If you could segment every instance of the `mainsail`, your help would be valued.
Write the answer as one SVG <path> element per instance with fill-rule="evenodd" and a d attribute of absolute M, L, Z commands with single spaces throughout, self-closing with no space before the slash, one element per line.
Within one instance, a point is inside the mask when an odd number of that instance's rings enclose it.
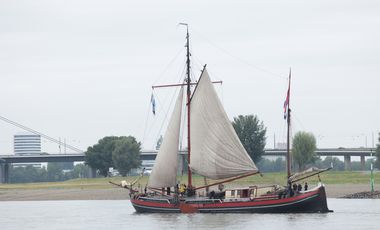
<path fill-rule="evenodd" d="M 148 185 L 150 187 L 160 188 L 165 187 L 171 187 L 176 185 L 176 179 L 178 164 L 178 153 L 180 130 L 181 118 L 182 104 L 183 92 L 183 88 L 181 88 L 167 129 L 161 146 L 156 158 L 153 170 L 149 178 Z"/>
<path fill-rule="evenodd" d="M 190 169 L 195 173 L 211 179 L 223 179 L 250 173 L 258 172 L 257 168 L 247 153 L 239 139 L 218 97 L 206 70 L 204 69 L 191 100 L 190 114 L 191 142 Z"/>

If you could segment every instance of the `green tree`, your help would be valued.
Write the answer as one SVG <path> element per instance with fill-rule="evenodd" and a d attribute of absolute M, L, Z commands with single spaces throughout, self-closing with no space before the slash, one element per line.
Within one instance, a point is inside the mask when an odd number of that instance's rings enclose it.
<path fill-rule="evenodd" d="M 9 170 L 9 179 L 10 183 L 20 183 L 41 182 L 45 182 L 47 177 L 45 168 L 38 168 L 32 166 L 32 165 L 28 165 L 24 167 L 23 166 L 17 167 L 11 166 Z"/>
<path fill-rule="evenodd" d="M 85 178 L 89 176 L 88 173 L 89 175 L 89 169 L 88 165 L 82 164 L 77 164 L 77 166 L 76 164 L 71 172 L 71 176 L 69 177 L 74 178 Z"/>
<path fill-rule="evenodd" d="M 63 181 L 69 179 L 71 179 L 70 173 L 66 173 L 62 170 L 72 170 L 74 166 L 73 167 L 73 162 L 49 162 L 47 166 L 47 180 L 50 181 Z"/>
<path fill-rule="evenodd" d="M 316 148 L 316 140 L 313 134 L 312 133 L 304 132 L 300 131 L 302 132 L 297 132 L 294 137 L 292 147 L 292 152 L 294 160 L 297 165 L 299 170 L 304 170 L 306 165 L 309 164 L 314 163 L 318 158 L 318 157 L 315 152 Z"/>
<path fill-rule="evenodd" d="M 263 158 L 258 163 L 257 165 L 261 172 L 282 172 L 284 171 L 286 166 L 286 162 L 280 157 L 279 157 L 275 160 L 271 160 Z"/>
<path fill-rule="evenodd" d="M 247 152 L 253 161 L 257 163 L 261 160 L 261 157 L 264 152 L 264 150 L 266 143 L 266 128 L 261 120 L 259 121 L 258 117 L 254 115 L 240 115 L 234 118 L 232 124 L 239 138 Z"/>
<path fill-rule="evenodd" d="M 379 132 L 378 142 L 376 150 L 376 154 L 375 154 L 376 156 L 376 160 L 375 165 L 379 170 L 380 168 L 380 134 Z"/>
<path fill-rule="evenodd" d="M 141 143 L 136 141 L 135 137 L 129 136 L 127 137 L 123 137 L 115 142 L 115 148 L 112 154 L 112 158 L 114 163 L 114 165 L 119 172 L 122 176 L 126 176 L 129 171 L 134 168 L 140 167 L 141 163 L 140 157 Z"/>
<path fill-rule="evenodd" d="M 89 165 L 91 168 L 99 170 L 100 174 L 104 176 L 104 177 L 108 176 L 108 174 L 109 168 L 114 166 L 114 164 L 112 158 L 112 152 L 114 151 L 116 143 L 115 141 L 123 137 L 112 136 L 108 136 L 99 140 L 98 143 L 93 146 L 88 148 L 85 154 L 86 154 L 85 160 L 87 165 Z"/>
<path fill-rule="evenodd" d="M 330 170 L 337 171 L 343 171 L 344 169 L 344 162 L 338 159 L 340 158 L 336 157 L 327 156 L 324 160 L 318 159 L 317 159 L 315 163 L 316 167 L 321 168 L 325 168 L 332 167 L 332 169 Z"/>
<path fill-rule="evenodd" d="M 50 161 L 47 165 L 47 180 L 50 181 L 61 181 L 62 179 L 62 171 L 63 169 L 59 163 L 50 163 Z"/>

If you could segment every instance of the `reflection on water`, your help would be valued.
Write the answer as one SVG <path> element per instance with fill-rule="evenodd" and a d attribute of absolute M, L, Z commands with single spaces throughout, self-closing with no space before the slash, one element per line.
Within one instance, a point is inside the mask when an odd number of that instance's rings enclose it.
<path fill-rule="evenodd" d="M 114 201 L 33 201 L 11 202 L 0 202 L 0 229 L 117 229 L 196 229 L 235 229 L 239 230 L 248 229 L 282 229 L 301 230 L 342 229 L 346 230 L 353 229 L 379 229 L 380 221 L 380 200 L 358 200 L 328 199 L 329 208 L 334 210 L 334 213 L 318 214 L 143 214 L 135 213 L 128 200 Z"/>

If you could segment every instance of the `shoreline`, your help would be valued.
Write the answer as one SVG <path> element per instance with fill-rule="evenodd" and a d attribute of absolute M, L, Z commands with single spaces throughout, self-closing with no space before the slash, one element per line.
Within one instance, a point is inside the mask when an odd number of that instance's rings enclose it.
<path fill-rule="evenodd" d="M 88 189 L 84 188 L 55 188 L 33 189 L 0 189 L 0 201 L 38 201 L 61 200 L 129 200 L 128 190 L 121 188 L 116 187 L 114 188 L 92 188 Z M 326 185 L 327 198 L 340 198 L 352 194 L 361 192 L 365 192 L 370 190 L 369 184 L 332 184 L 330 185 Z M 376 186 L 375 190 L 379 190 L 379 186 Z"/>

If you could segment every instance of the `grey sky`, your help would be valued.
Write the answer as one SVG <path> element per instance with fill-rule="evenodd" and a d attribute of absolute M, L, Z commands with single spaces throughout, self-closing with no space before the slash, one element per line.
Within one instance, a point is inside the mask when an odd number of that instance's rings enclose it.
<path fill-rule="evenodd" d="M 372 144 L 372 133 L 380 132 L 380 79 L 380 3 L 376 1 L 346 1 L 342 0 L 302 1 L 168 1 L 141 0 L 137 1 L 114 0 L 100 1 L 57 0 L 11 1 L 2 0 L 0 7 L 0 115 L 35 129 L 55 138 L 66 138 L 66 142 L 84 150 L 105 135 L 133 135 L 144 142 L 144 148 L 152 148 L 157 134 L 158 119 L 164 115 L 149 118 L 145 129 L 152 84 L 178 81 L 183 66 L 184 52 L 166 69 L 185 43 L 185 29 L 176 26 L 180 22 L 189 22 L 195 75 L 199 74 L 200 65 L 207 64 L 211 78 L 224 81 L 222 87 L 217 87 L 230 119 L 240 114 L 257 114 L 268 128 L 268 147 L 273 147 L 273 133 L 278 141 L 284 141 L 285 130 L 282 107 L 287 87 L 286 76 L 292 67 L 292 96 L 291 101 L 294 117 L 294 132 L 301 130 L 313 132 L 317 137 L 318 147 L 358 147 Z M 0 126 L 0 149 L 2 154 L 12 153 L 12 134 L 22 131 L 1 121 Z M 43 151 L 58 152 L 57 145 L 43 141 Z M 159 107 L 159 112 L 165 112 Z"/>

